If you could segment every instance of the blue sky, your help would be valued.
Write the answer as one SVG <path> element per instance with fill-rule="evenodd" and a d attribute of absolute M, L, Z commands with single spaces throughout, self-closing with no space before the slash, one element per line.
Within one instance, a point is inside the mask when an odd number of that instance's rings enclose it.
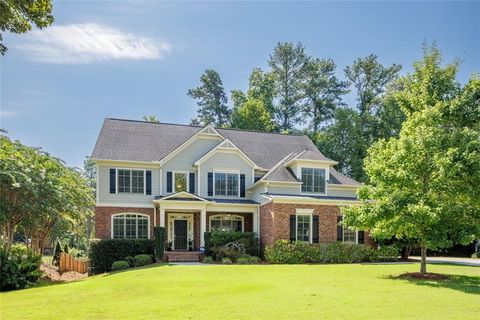
<path fill-rule="evenodd" d="M 375 53 L 383 64 L 399 63 L 403 65 L 402 73 L 411 71 L 411 64 L 422 56 L 421 42 L 436 40 L 447 62 L 459 57 L 463 62 L 459 75 L 460 82 L 465 82 L 472 72 L 480 72 L 480 2 L 304 2 L 227 2 L 197 2 L 79 1 L 54 1 L 55 27 L 22 35 L 4 34 L 4 43 L 10 49 L 1 59 L 1 128 L 6 129 L 11 137 L 31 146 L 39 146 L 73 166 L 80 166 L 85 156 L 91 153 L 104 118 L 109 117 L 139 119 L 146 114 L 155 114 L 162 122 L 187 123 L 195 114 L 197 108 L 194 101 L 186 95 L 187 90 L 197 85 L 199 77 L 206 68 L 213 68 L 220 73 L 227 91 L 245 88 L 252 68 L 256 67 L 267 68 L 267 58 L 278 41 L 302 42 L 311 55 L 324 58 L 332 58 L 337 63 L 339 76 L 343 77 L 342 69 L 358 57 Z M 353 98 L 348 96 L 347 101 L 353 103 Z"/>

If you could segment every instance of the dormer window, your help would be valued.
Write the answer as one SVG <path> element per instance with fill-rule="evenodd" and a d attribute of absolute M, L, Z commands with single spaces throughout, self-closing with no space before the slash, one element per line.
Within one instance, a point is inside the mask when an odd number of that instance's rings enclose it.
<path fill-rule="evenodd" d="M 325 169 L 313 168 L 301 168 L 301 178 L 303 183 L 302 186 L 302 193 L 325 193 Z"/>

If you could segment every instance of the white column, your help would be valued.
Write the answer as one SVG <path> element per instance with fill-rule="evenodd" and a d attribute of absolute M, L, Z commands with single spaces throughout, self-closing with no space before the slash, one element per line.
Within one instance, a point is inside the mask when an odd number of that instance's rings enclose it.
<path fill-rule="evenodd" d="M 165 209 L 164 207 L 160 207 L 160 227 L 165 227 Z"/>
<path fill-rule="evenodd" d="M 157 213 L 157 207 L 155 203 L 154 204 L 154 211 L 153 220 L 154 226 L 157 226 L 157 217 L 156 219 Z"/>
<path fill-rule="evenodd" d="M 204 246 L 205 244 L 204 238 L 204 234 L 206 231 L 206 208 L 202 208 L 201 210 L 200 221 L 200 246 Z"/>
<path fill-rule="evenodd" d="M 259 217 L 258 210 L 257 208 L 255 212 L 253 212 L 253 232 L 255 232 L 259 237 Z"/>

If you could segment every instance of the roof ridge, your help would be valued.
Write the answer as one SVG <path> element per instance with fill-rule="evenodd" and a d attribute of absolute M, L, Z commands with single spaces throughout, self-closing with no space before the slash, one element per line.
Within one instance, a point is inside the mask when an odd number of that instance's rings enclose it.
<path fill-rule="evenodd" d="M 105 119 L 117 121 L 134 122 L 150 124 L 159 125 L 166 125 L 179 126 L 197 128 L 204 128 L 205 126 L 194 125 L 182 124 L 175 123 L 161 122 L 154 122 L 142 120 L 129 119 L 125 119 L 108 117 Z"/>

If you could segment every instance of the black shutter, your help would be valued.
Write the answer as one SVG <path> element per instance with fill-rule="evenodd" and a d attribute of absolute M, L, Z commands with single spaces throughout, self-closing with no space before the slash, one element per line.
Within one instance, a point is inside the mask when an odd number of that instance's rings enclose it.
<path fill-rule="evenodd" d="M 213 196 L 213 174 L 212 172 L 208 172 L 208 196 Z"/>
<path fill-rule="evenodd" d="M 172 172 L 167 172 L 167 193 L 171 193 L 172 191 Z"/>
<path fill-rule="evenodd" d="M 115 194 L 116 192 L 116 170 L 115 168 L 111 168 L 110 171 L 110 193 Z"/>
<path fill-rule="evenodd" d="M 317 215 L 313 215 L 312 235 L 312 242 L 315 243 L 319 243 L 319 216 Z"/>
<path fill-rule="evenodd" d="M 245 197 L 245 174 L 240 174 L 240 197 Z"/>
<path fill-rule="evenodd" d="M 290 215 L 290 241 L 296 241 L 296 215 Z"/>
<path fill-rule="evenodd" d="M 343 241 L 343 226 L 341 225 L 342 219 L 342 217 L 341 216 L 337 216 L 337 241 Z"/>
<path fill-rule="evenodd" d="M 364 231 L 358 231 L 358 244 L 364 244 Z"/>
<path fill-rule="evenodd" d="M 149 170 L 147 170 L 146 173 L 146 195 L 151 195 L 152 193 L 152 172 Z"/>
<path fill-rule="evenodd" d="M 190 174 L 189 172 L 189 192 L 193 194 L 195 193 L 195 173 L 191 172 Z"/>

